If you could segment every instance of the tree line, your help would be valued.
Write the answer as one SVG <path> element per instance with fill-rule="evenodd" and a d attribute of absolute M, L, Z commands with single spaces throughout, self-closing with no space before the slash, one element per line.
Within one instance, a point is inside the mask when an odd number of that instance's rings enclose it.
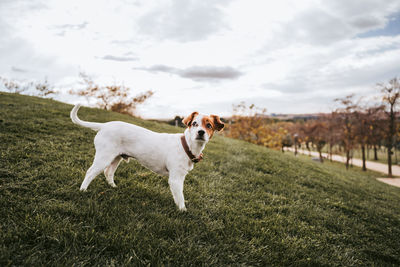
<path fill-rule="evenodd" d="M 132 97 L 132 89 L 122 83 L 115 83 L 107 85 L 101 85 L 95 82 L 90 76 L 83 72 L 79 73 L 80 83 L 81 86 L 77 89 L 72 89 L 67 92 L 70 94 L 85 97 L 88 103 L 91 103 L 92 106 L 133 116 L 137 116 L 136 110 L 138 106 L 148 100 L 154 93 L 153 91 L 149 90 Z M 60 91 L 57 89 L 45 79 L 43 82 L 39 81 L 21 81 L 0 77 L 0 82 L 8 92 L 19 94 L 29 94 L 35 96 L 50 98 L 55 97 Z"/>
<path fill-rule="evenodd" d="M 323 162 L 322 149 L 328 150 L 328 158 L 332 159 L 335 146 L 345 154 L 346 160 L 346 168 L 349 168 L 350 163 L 354 150 L 360 149 L 363 164 L 362 169 L 366 171 L 366 152 L 373 148 L 374 160 L 378 160 L 378 151 L 382 147 L 386 148 L 388 168 L 388 176 L 392 178 L 392 157 L 399 140 L 399 114 L 397 110 L 400 99 L 400 82 L 398 78 L 394 78 L 387 82 L 377 84 L 377 88 L 380 95 L 379 101 L 366 101 L 362 98 L 358 99 L 352 94 L 335 100 L 339 107 L 327 114 L 323 114 L 314 119 L 289 121 L 282 121 L 265 116 L 266 110 L 258 108 L 253 105 L 248 106 L 243 102 L 234 106 L 233 111 L 234 115 L 230 119 L 225 131 L 226 136 L 243 140 L 275 149 L 279 149 L 283 152 L 285 147 L 293 147 L 296 155 L 299 147 L 304 147 L 308 150 L 314 149 L 318 151 L 320 161 Z"/>
<path fill-rule="evenodd" d="M 386 147 L 389 178 L 392 177 L 392 154 L 398 143 L 399 129 L 399 114 L 397 110 L 400 99 L 400 82 L 398 78 L 394 78 L 387 82 L 376 84 L 380 94 L 380 102 L 372 104 L 362 99 L 357 99 L 352 95 L 334 100 L 340 106 L 328 114 L 321 115 L 314 119 L 289 121 L 277 120 L 266 115 L 266 110 L 252 105 L 248 106 L 243 102 L 233 106 L 233 115 L 228 121 L 228 126 L 225 131 L 226 136 L 240 139 L 260 145 L 275 149 L 279 149 L 283 152 L 285 147 L 293 147 L 296 155 L 298 148 L 305 146 L 306 150 L 316 149 L 319 153 L 320 162 L 323 162 L 322 152 L 324 148 L 328 150 L 329 157 L 332 161 L 333 148 L 338 147 L 346 155 L 346 168 L 349 168 L 350 161 L 354 150 L 360 149 L 363 163 L 362 169 L 366 171 L 366 151 L 372 148 L 374 152 L 374 160 L 378 160 L 378 150 L 382 147 Z M 81 88 L 68 91 L 71 94 L 85 97 L 89 103 L 95 101 L 94 106 L 105 109 L 135 116 L 137 106 L 148 100 L 154 94 L 150 90 L 132 97 L 132 89 L 122 84 L 98 85 L 91 77 L 84 73 L 80 73 Z M 45 79 L 43 82 L 22 82 L 0 77 L 0 81 L 6 90 L 12 93 L 25 93 L 30 90 L 30 94 L 42 97 L 52 97 L 58 94 L 58 90 Z M 171 123 L 180 127 L 182 118 L 177 116 Z"/>

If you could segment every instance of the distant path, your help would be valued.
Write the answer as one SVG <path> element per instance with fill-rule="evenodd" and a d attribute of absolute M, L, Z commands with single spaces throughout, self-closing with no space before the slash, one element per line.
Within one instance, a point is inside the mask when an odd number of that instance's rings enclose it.
<path fill-rule="evenodd" d="M 377 162 L 370 161 L 366 161 L 366 167 L 371 170 L 383 173 L 387 175 L 388 169 L 388 168 L 387 164 L 385 164 Z M 400 187 L 400 178 L 378 178 L 379 181 L 395 186 Z M 314 151 L 309 152 L 308 150 L 298 149 L 297 151 L 302 154 L 314 156 L 319 158 L 319 153 Z M 333 154 L 332 156 L 332 160 L 335 161 L 339 162 L 346 163 L 346 158 L 342 156 Z M 395 176 L 400 176 L 400 166 L 394 165 L 392 165 L 392 174 Z M 353 165 L 357 166 L 362 167 L 362 161 L 361 159 L 353 158 L 351 161 Z M 323 158 L 328 158 L 328 153 L 322 153 Z M 294 148 L 289 147 L 291 148 L 287 148 L 287 150 L 294 152 Z"/>

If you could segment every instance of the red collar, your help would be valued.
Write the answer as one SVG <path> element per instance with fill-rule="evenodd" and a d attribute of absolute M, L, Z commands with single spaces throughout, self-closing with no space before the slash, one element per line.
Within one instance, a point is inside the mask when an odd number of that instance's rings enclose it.
<path fill-rule="evenodd" d="M 196 163 L 202 160 L 203 159 L 203 155 L 201 152 L 198 158 L 195 157 L 190 150 L 187 143 L 184 135 L 182 135 L 181 138 L 181 142 L 184 149 L 186 153 L 192 162 Z"/>

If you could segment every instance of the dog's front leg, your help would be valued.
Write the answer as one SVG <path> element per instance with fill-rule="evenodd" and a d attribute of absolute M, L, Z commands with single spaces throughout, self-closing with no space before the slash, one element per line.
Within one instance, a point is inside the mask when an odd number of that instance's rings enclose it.
<path fill-rule="evenodd" d="M 169 176 L 169 180 L 168 180 L 173 197 L 174 201 L 178 207 L 180 211 L 186 211 L 185 203 L 184 198 L 183 191 L 183 187 L 185 176 L 186 175 L 181 175 L 171 172 Z"/>

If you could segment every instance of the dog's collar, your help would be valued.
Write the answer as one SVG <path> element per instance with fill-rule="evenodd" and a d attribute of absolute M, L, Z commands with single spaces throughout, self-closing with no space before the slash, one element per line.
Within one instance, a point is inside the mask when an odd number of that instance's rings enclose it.
<path fill-rule="evenodd" d="M 197 163 L 203 159 L 203 155 L 204 154 L 200 153 L 199 157 L 196 158 L 192 153 L 189 148 L 184 135 L 182 135 L 181 138 L 181 142 L 184 149 L 186 153 L 192 162 Z"/>

